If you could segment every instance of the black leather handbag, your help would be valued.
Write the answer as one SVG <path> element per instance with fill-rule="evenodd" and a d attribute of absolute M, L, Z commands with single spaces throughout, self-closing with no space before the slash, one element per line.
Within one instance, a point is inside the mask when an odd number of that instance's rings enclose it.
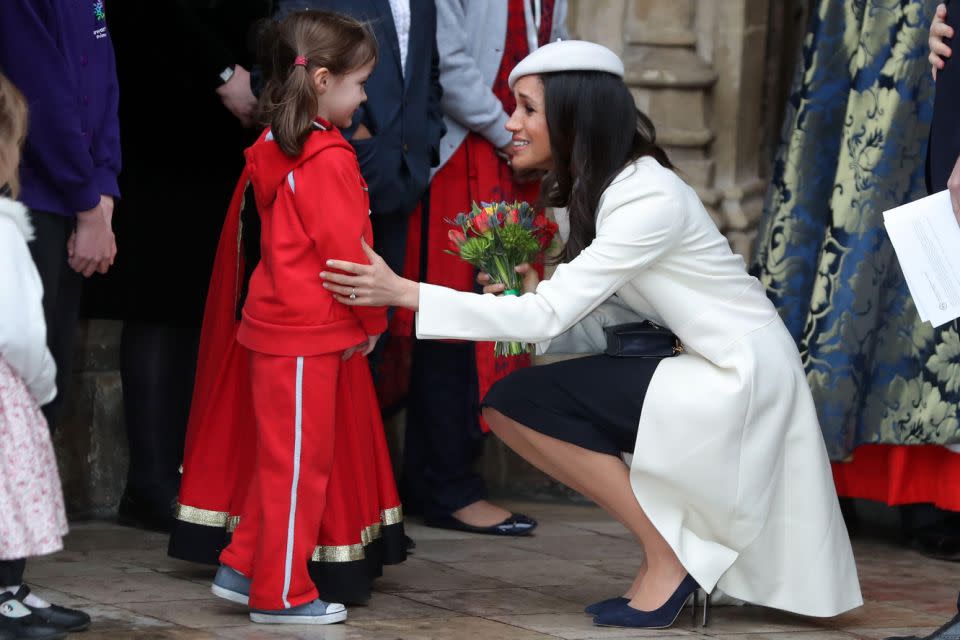
<path fill-rule="evenodd" d="M 646 321 L 604 327 L 607 345 L 605 353 L 610 356 L 621 357 L 658 358 L 673 357 L 683 352 L 684 348 L 679 338 L 670 330 L 647 320 Z"/>

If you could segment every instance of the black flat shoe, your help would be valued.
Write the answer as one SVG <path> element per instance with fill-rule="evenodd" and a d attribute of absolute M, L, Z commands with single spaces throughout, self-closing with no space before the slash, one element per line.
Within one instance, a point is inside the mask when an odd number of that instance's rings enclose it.
<path fill-rule="evenodd" d="M 22 585 L 14 596 L 19 601 L 46 625 L 59 628 L 69 632 L 85 631 L 90 627 L 91 619 L 89 615 L 82 611 L 52 604 L 48 607 L 32 607 L 24 601 L 31 591 L 28 586 Z"/>
<path fill-rule="evenodd" d="M 61 628 L 52 626 L 45 623 L 35 615 L 9 592 L 4 592 L 0 597 L 0 637 L 9 638 L 16 640 L 26 639 L 31 640 L 59 640 L 66 637 L 67 631 Z"/>
<path fill-rule="evenodd" d="M 505 536 L 529 536 L 538 524 L 535 520 L 523 514 L 513 512 L 509 517 L 497 524 L 486 527 L 479 527 L 467 524 L 451 515 L 435 518 L 425 519 L 425 526 L 482 534 Z"/>

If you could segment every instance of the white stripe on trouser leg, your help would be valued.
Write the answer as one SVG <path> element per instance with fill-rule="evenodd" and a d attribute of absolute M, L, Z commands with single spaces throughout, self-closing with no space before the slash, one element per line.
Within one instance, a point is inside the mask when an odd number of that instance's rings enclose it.
<path fill-rule="evenodd" d="M 287 600 L 290 586 L 294 547 L 297 495 L 300 467 L 302 432 L 302 387 L 304 358 L 298 356 L 295 391 L 295 436 L 293 462 L 293 475 L 291 489 L 289 518 L 284 573 L 284 585 L 282 594 L 283 608 L 290 608 L 290 604 Z"/>

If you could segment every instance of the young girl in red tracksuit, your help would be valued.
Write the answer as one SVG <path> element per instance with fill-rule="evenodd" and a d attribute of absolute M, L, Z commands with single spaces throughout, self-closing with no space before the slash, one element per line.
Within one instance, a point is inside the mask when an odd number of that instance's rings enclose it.
<path fill-rule="evenodd" d="M 250 351 L 250 378 L 257 439 L 253 476 L 240 522 L 224 552 L 213 589 L 216 594 L 241 603 L 248 600 L 253 622 L 326 624 L 346 619 L 345 606 L 321 600 L 307 565 L 318 549 L 318 532 L 329 526 L 329 511 L 365 496 L 350 496 L 342 485 L 347 474 L 336 470 L 351 463 L 355 476 L 389 471 L 369 467 L 381 461 L 357 459 L 357 415 L 373 414 L 365 421 L 380 425 L 366 358 L 386 326 L 385 309 L 352 309 L 336 302 L 318 277 L 327 259 L 344 254 L 362 260 L 359 237 L 372 244 L 367 190 L 354 152 L 337 128 L 350 126 L 353 114 L 366 97 L 363 85 L 377 60 L 376 44 L 367 27 L 349 18 L 321 11 L 304 11 L 285 18 L 270 35 L 271 60 L 266 69 L 268 80 L 260 106 L 269 128 L 246 153 L 247 164 L 243 179 L 250 182 L 261 226 L 260 260 L 251 275 L 236 340 Z"/>

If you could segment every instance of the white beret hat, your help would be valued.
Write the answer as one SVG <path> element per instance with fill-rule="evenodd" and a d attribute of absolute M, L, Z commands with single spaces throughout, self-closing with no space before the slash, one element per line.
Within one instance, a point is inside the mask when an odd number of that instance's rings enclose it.
<path fill-rule="evenodd" d="M 622 60 L 608 48 L 595 43 L 579 40 L 566 40 L 546 44 L 527 56 L 511 71 L 508 81 L 509 86 L 512 90 L 518 78 L 529 75 L 568 71 L 598 71 L 610 73 L 622 78 L 624 74 L 624 66 Z"/>

